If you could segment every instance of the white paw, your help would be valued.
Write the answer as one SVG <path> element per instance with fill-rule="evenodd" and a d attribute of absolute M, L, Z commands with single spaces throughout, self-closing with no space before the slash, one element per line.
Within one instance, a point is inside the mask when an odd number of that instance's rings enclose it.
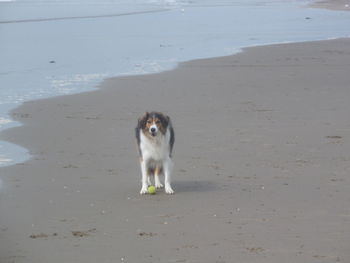
<path fill-rule="evenodd" d="M 165 186 L 165 192 L 168 194 L 174 194 L 174 190 L 170 187 L 172 186 Z"/>
<path fill-rule="evenodd" d="M 156 181 L 155 186 L 157 189 L 162 188 L 163 188 L 163 184 L 159 183 L 161 182 L 157 182 Z"/>
<path fill-rule="evenodd" d="M 147 185 L 145 188 L 144 185 L 141 189 L 140 193 L 141 195 L 149 193 L 148 192 Z"/>

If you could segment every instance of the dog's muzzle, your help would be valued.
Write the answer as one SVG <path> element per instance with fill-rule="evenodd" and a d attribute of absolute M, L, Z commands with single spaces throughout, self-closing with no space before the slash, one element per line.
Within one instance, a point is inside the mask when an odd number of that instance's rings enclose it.
<path fill-rule="evenodd" d="M 157 134 L 157 128 L 153 127 L 151 127 L 150 130 L 150 132 L 152 136 L 156 136 Z"/>

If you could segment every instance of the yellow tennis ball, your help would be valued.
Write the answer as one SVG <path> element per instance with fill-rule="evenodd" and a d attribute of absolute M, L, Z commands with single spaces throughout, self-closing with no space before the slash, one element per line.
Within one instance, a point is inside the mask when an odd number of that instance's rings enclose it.
<path fill-rule="evenodd" d="M 156 188 L 153 186 L 149 186 L 148 189 L 148 193 L 153 195 L 154 194 L 156 193 Z"/>

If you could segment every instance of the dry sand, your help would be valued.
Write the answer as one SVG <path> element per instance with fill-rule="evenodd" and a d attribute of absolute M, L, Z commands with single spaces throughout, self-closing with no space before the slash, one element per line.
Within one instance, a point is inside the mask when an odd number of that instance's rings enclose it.
<path fill-rule="evenodd" d="M 250 48 L 235 56 L 194 61 L 182 64 L 175 70 L 158 74 L 105 80 L 99 91 L 26 103 L 13 112 L 13 116 L 25 125 L 2 133 L 1 137 L 29 148 L 34 159 L 25 163 L 0 169 L 3 186 L 0 192 L 0 263 L 125 262 L 221 262 L 277 263 L 286 262 L 350 262 L 350 121 L 349 117 L 350 107 L 350 40 L 337 40 Z M 160 191 L 154 196 L 140 196 L 140 172 L 134 140 L 134 129 L 137 117 L 146 110 L 158 110 L 166 112 L 172 117 L 176 132 L 174 182 L 175 195 L 169 196 Z"/>

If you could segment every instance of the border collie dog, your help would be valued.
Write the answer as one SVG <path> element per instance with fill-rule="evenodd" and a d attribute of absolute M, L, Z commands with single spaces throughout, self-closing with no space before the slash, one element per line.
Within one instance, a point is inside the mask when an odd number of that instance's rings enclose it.
<path fill-rule="evenodd" d="M 165 192 L 168 194 L 173 194 L 174 192 L 171 186 L 171 173 L 173 164 L 172 159 L 172 152 L 175 139 L 173 128 L 169 117 L 159 112 L 146 112 L 143 116 L 138 119 L 138 123 L 136 129 L 136 137 L 140 161 L 142 176 L 142 186 L 140 194 L 144 194 L 148 193 L 148 186 L 151 185 L 150 175 L 154 175 L 155 188 L 162 188 L 163 184 L 160 182 L 159 175 L 162 174 L 164 175 Z"/>

